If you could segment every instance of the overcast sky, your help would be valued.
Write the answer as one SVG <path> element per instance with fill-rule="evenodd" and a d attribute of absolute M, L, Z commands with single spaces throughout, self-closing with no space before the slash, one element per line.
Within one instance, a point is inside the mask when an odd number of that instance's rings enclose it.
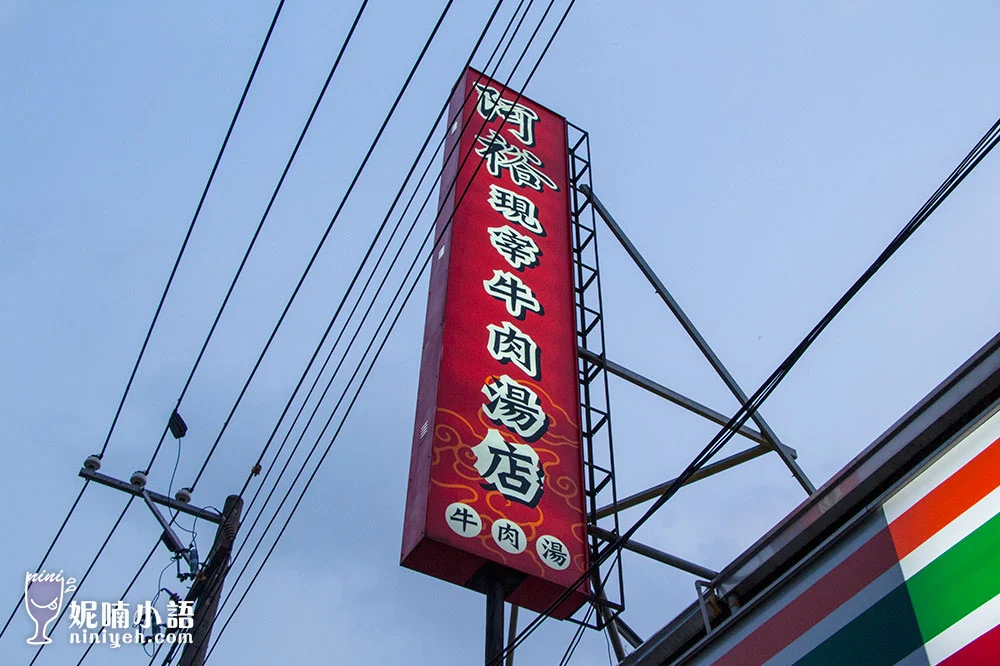
<path fill-rule="evenodd" d="M 752 393 L 907 221 L 1000 114 L 998 13 L 993 2 L 670 3 L 579 0 L 526 93 L 590 132 L 595 190 L 747 392 Z M 0 420 L 3 424 L 7 510 L 0 512 L 0 622 L 8 615 L 82 485 L 77 473 L 86 455 L 99 451 L 162 290 L 275 7 L 275 2 L 68 3 L 0 0 L 0 317 Z M 425 279 L 417 287 L 353 412 L 269 562 L 208 663 L 470 664 L 482 660 L 483 597 L 397 566 L 426 294 Z M 827 330 L 761 411 L 817 486 L 825 481 L 1000 329 L 998 157 L 989 157 Z M 189 426 L 172 489 L 192 482 L 265 341 L 445 2 L 372 0 L 297 158 L 180 410 Z M 147 463 L 239 262 L 356 10 L 356 3 L 291 0 L 284 9 L 104 459 L 103 472 L 124 479 Z M 494 4 L 458 0 L 436 39 L 195 491 L 194 504 L 217 506 L 240 489 Z M 637 536 L 640 540 L 713 568 L 723 567 L 805 497 L 775 455 L 682 490 Z M 738 406 L 607 232 L 600 239 L 609 358 L 728 414 Z M 618 381 L 612 403 L 620 492 L 626 495 L 676 475 L 718 428 Z M 694 600 L 694 577 L 626 554 L 626 620 L 645 638 Z M 148 510 L 135 502 L 76 598 L 116 601 L 160 534 Z M 120 492 L 92 484 L 45 567 L 81 577 L 126 501 Z M 576 626 L 550 620 L 518 652 L 516 664 L 557 664 Z M 0 643 L 0 663 L 27 664 L 31 622 L 21 608 Z M 170 555 L 161 545 L 127 600 L 150 599 Z M 150 476 L 150 488 L 166 493 L 179 447 L 169 436 Z M 86 664 L 144 664 L 138 647 L 96 647 Z M 38 664 L 76 663 L 83 650 L 66 644 L 66 620 Z M 604 635 L 587 631 L 572 664 L 607 664 Z M 566 4 L 560 0 L 539 34 L 547 38 Z M 207 554 L 214 530 L 201 522 L 197 545 Z M 504 25 L 516 3 L 507 0 L 497 21 Z M 184 591 L 168 569 L 161 585 Z M 535 26 L 544 5 L 540 1 L 525 24 Z M 529 68 L 521 66 L 511 85 L 522 84 Z"/>

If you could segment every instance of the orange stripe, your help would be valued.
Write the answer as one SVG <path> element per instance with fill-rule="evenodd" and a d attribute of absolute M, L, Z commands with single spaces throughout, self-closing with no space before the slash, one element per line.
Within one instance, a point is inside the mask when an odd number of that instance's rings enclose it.
<path fill-rule="evenodd" d="M 894 521 L 889 526 L 899 559 L 904 558 L 928 539 L 995 489 L 1000 485 L 1000 438 L 963 467 L 940 484 Z"/>

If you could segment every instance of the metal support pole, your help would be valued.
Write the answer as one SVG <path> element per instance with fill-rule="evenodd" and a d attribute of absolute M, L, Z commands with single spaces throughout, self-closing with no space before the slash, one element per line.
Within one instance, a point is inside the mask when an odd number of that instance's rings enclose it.
<path fill-rule="evenodd" d="M 491 577 L 486 584 L 486 616 L 485 639 L 485 666 L 500 666 L 500 657 L 504 649 L 504 587 L 502 579 L 498 577 Z"/>
<path fill-rule="evenodd" d="M 748 461 L 767 454 L 771 449 L 764 446 L 756 446 L 704 466 L 696 472 L 686 481 L 684 485 L 709 477 Z M 599 509 L 596 514 L 598 519 L 657 498 L 670 488 L 676 479 L 672 479 L 617 501 L 617 503 L 608 505 Z"/>
<path fill-rule="evenodd" d="M 601 583 L 599 572 L 595 571 L 592 575 L 592 580 L 596 593 L 597 598 L 595 602 L 597 610 L 604 624 L 617 659 L 619 662 L 625 659 L 626 655 L 615 619 L 605 605 L 607 598 Z"/>
<path fill-rule="evenodd" d="M 507 643 L 509 649 L 505 658 L 504 666 L 513 666 L 514 662 L 514 649 L 512 647 L 517 635 L 518 613 L 519 607 L 513 604 L 511 604 L 508 632 Z"/>
<path fill-rule="evenodd" d="M 637 648 L 641 646 L 643 642 L 641 638 L 622 618 L 620 613 L 616 619 L 619 632 L 622 636 L 633 648 Z"/>
<path fill-rule="evenodd" d="M 610 373 L 675 404 L 719 425 L 726 425 L 729 419 L 725 415 L 610 360 L 603 358 L 584 348 L 578 348 L 578 354 L 582 359 L 599 365 Z M 770 446 L 770 442 L 759 432 L 746 426 L 738 428 L 738 433 L 753 441 Z"/>
<path fill-rule="evenodd" d="M 719 574 L 710 569 L 676 556 L 672 555 L 650 546 L 630 539 L 623 544 L 623 548 L 697 576 L 711 580 Z M 592 534 L 609 543 L 614 543 L 617 539 L 615 534 L 596 526 L 590 525 L 587 530 Z"/>
<path fill-rule="evenodd" d="M 582 183 L 578 188 L 590 201 L 598 213 L 635 263 L 717 373 L 742 406 L 746 405 L 748 398 L 732 376 L 642 256 L 628 238 L 610 213 L 588 185 Z M 762 417 L 753 410 L 750 416 L 803 488 L 810 495 L 815 492 L 815 487 L 798 465 L 781 447 L 778 437 Z"/>
<path fill-rule="evenodd" d="M 240 523 L 240 516 L 243 504 L 242 498 L 237 495 L 230 495 L 226 500 L 223 511 L 224 520 L 219 527 L 203 573 L 204 577 L 198 580 L 189 591 L 187 600 L 196 600 L 194 616 L 194 631 L 191 643 L 185 645 L 178 666 L 203 666 L 220 599 L 223 583 L 229 568 L 229 559 Z"/>

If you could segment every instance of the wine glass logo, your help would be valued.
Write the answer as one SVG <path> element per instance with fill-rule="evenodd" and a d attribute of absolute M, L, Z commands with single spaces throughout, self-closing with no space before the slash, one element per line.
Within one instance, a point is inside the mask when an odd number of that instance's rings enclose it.
<path fill-rule="evenodd" d="M 26 610 L 36 626 L 34 635 L 25 642 L 31 645 L 44 645 L 52 642 L 46 632 L 48 626 L 59 613 L 63 602 L 64 594 L 76 591 L 76 580 L 72 578 L 65 579 L 61 571 L 57 573 L 47 573 L 43 571 L 36 573 L 27 573 L 25 583 L 25 602 Z"/>

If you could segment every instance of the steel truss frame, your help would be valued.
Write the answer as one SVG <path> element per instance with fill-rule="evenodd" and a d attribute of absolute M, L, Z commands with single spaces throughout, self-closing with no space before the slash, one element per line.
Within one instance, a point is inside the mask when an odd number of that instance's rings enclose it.
<path fill-rule="evenodd" d="M 596 220 L 600 217 L 733 395 L 743 406 L 748 397 L 594 192 L 588 132 L 568 122 L 570 188 L 575 280 L 581 414 L 581 434 L 584 456 L 588 530 L 592 558 L 620 536 L 619 511 L 659 498 L 670 486 L 672 479 L 619 500 L 615 471 L 609 378 L 612 374 L 719 425 L 726 425 L 729 417 L 608 359 L 606 352 Z M 618 660 L 626 658 L 622 637 L 635 649 L 643 640 L 620 617 L 625 608 L 625 583 L 620 557 L 614 557 L 604 575 L 593 577 L 591 605 L 597 611 L 595 623 L 586 621 L 588 614 L 573 621 L 608 632 Z M 736 433 L 752 441 L 753 446 L 705 466 L 687 482 L 693 483 L 774 451 L 808 495 L 815 493 L 815 487 L 796 462 L 797 451 L 783 444 L 761 414 L 752 411 L 751 417 L 759 430 L 744 426 Z M 713 570 L 630 539 L 623 548 L 695 575 L 698 594 L 718 575 Z"/>

